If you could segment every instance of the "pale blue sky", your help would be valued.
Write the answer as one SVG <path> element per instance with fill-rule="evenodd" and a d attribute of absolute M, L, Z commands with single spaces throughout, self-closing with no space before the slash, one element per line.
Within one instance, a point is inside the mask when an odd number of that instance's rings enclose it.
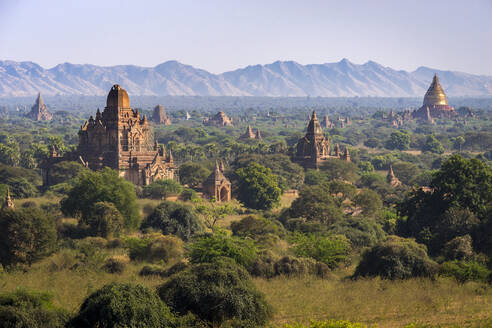
<path fill-rule="evenodd" d="M 293 60 L 302 64 L 333 62 L 346 58 L 355 63 L 363 63 L 370 60 L 398 69 L 413 70 L 420 66 L 492 75 L 492 0 L 413 0 L 322 1 L 314 0 L 295 1 L 291 0 L 196 0 L 154 1 L 78 0 L 0 0 L 0 60 L 33 61 L 47 68 L 65 62 L 104 65 L 133 64 L 141 66 L 153 66 L 168 60 L 175 60 L 217 73 L 255 64 L 265 64 L 280 60 Z"/>

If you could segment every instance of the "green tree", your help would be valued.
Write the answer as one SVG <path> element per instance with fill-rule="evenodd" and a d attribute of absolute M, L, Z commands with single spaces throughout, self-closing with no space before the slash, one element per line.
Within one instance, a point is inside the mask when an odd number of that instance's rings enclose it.
<path fill-rule="evenodd" d="M 336 268 L 339 263 L 347 260 L 350 252 L 350 243 L 346 237 L 341 235 L 325 236 L 321 236 L 313 234 L 309 234 L 295 233 L 292 239 L 294 252 L 297 256 L 314 258 L 316 260 L 325 263 L 332 269 Z"/>
<path fill-rule="evenodd" d="M 459 137 L 452 138 L 453 145 L 455 149 L 459 150 L 460 153 L 462 151 L 462 147 L 465 143 L 465 138 L 462 136 L 457 136 Z"/>
<path fill-rule="evenodd" d="M 97 172 L 89 171 L 82 171 L 75 180 L 73 188 L 69 192 L 67 197 L 62 200 L 61 205 L 61 209 L 65 215 L 80 216 L 85 220 L 91 217 L 94 211 L 94 205 L 99 202 L 109 202 L 113 204 L 123 216 L 123 224 L 125 228 L 129 229 L 138 227 L 140 219 L 139 208 L 137 202 L 134 185 L 119 176 L 117 172 L 108 168 L 105 168 Z"/>
<path fill-rule="evenodd" d="M 189 246 L 189 257 L 191 262 L 196 264 L 213 262 L 218 258 L 225 257 L 233 259 L 238 264 L 247 267 L 256 259 L 257 254 L 257 250 L 252 240 L 239 238 L 240 237 L 228 236 L 224 231 L 216 231 L 212 234 L 203 236 L 198 239 Z"/>
<path fill-rule="evenodd" d="M 344 180 L 348 181 L 353 182 L 358 178 L 358 169 L 357 165 L 351 162 L 348 162 L 337 159 L 330 159 L 323 162 L 320 168 L 327 176 L 329 180 Z"/>
<path fill-rule="evenodd" d="M 194 235 L 199 233 L 204 230 L 202 225 L 194 210 L 190 206 L 168 201 L 164 201 L 158 205 L 150 215 L 146 217 L 142 223 L 140 228 L 143 230 L 150 228 L 161 230 L 163 234 L 173 234 L 184 240 L 190 240 Z"/>
<path fill-rule="evenodd" d="M 106 238 L 113 236 L 117 236 L 123 228 L 123 219 L 121 214 L 118 210 L 113 203 L 107 202 L 99 202 L 94 204 L 92 214 L 87 218 L 83 222 L 89 226 L 90 236 L 98 236 Z"/>
<path fill-rule="evenodd" d="M 436 139 L 434 135 L 429 135 L 426 140 L 423 146 L 422 147 L 422 151 L 428 151 L 433 153 L 440 154 L 444 153 L 444 148 L 439 140 Z"/>
<path fill-rule="evenodd" d="M 239 179 L 238 192 L 238 198 L 248 207 L 256 209 L 270 209 L 279 203 L 281 194 L 281 190 L 278 186 L 278 177 L 272 173 L 270 169 L 253 162 L 246 167 L 238 169 L 236 173 Z"/>
<path fill-rule="evenodd" d="M 118 283 L 112 283 L 105 286 L 88 296 L 81 306 L 79 313 L 74 317 L 70 323 L 72 327 L 128 327 L 151 328 L 157 327 L 162 328 L 174 328 L 176 325 L 176 319 L 169 309 L 159 298 L 153 291 L 143 286 L 137 285 Z"/>
<path fill-rule="evenodd" d="M 37 208 L 24 208 L 17 210 L 5 209 L 0 212 L 0 225 L 3 229 L 0 229 L 0 260 L 3 265 L 10 265 L 18 263 L 25 263 L 31 266 L 34 262 L 51 254 L 54 250 L 56 243 L 57 236 L 56 232 L 55 221 L 47 217 L 43 211 Z"/>
<path fill-rule="evenodd" d="M 330 193 L 326 186 L 306 186 L 301 189 L 298 198 L 294 200 L 289 209 L 288 212 L 289 217 L 294 218 L 306 218 L 306 220 L 319 222 L 327 225 L 335 222 L 341 218 L 343 214 L 336 200 Z"/>
<path fill-rule="evenodd" d="M 150 184 L 143 187 L 143 193 L 144 197 L 155 199 L 165 199 L 172 195 L 178 195 L 184 188 L 177 182 L 173 180 L 169 179 L 159 180 L 155 181 Z"/>
<path fill-rule="evenodd" d="M 395 131 L 391 133 L 390 138 L 386 143 L 386 148 L 391 149 L 405 150 L 409 149 L 410 145 L 410 136 L 408 132 L 403 130 L 399 131 Z"/>
<path fill-rule="evenodd" d="M 11 142 L 7 144 L 0 144 L 0 163 L 11 166 L 18 166 L 20 161 L 20 154 L 18 145 L 15 143 Z"/>
<path fill-rule="evenodd" d="M 375 215 L 383 208 L 383 204 L 381 198 L 378 193 L 372 190 L 368 189 L 363 189 L 355 196 L 354 200 L 355 204 L 362 209 L 362 214 L 365 216 L 371 217 Z"/>
<path fill-rule="evenodd" d="M 179 174 L 180 182 L 184 185 L 188 185 L 193 188 L 197 186 L 203 182 L 211 173 L 211 171 L 201 164 L 197 163 L 188 162 L 183 164 L 179 168 Z"/>
<path fill-rule="evenodd" d="M 162 300 L 178 313 L 182 315 L 191 312 L 203 320 L 209 321 L 212 327 L 221 327 L 227 323 L 227 327 L 239 327 L 246 328 L 265 327 L 272 313 L 271 309 L 264 297 L 256 288 L 246 270 L 231 261 L 224 260 L 194 265 L 189 268 L 174 275 L 166 282 L 158 288 L 158 293 Z"/>
<path fill-rule="evenodd" d="M 71 161 L 63 161 L 53 165 L 49 171 L 49 185 L 53 185 L 65 182 L 74 178 L 82 171 L 86 169 L 79 163 Z"/>

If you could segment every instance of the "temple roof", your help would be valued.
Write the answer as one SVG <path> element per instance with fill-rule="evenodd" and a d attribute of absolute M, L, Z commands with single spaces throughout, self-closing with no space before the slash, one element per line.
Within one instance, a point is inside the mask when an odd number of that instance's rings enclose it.
<path fill-rule="evenodd" d="M 446 96 L 439 82 L 437 75 L 435 74 L 432 82 L 424 97 L 423 106 L 447 105 L 448 105 L 448 101 Z"/>
<path fill-rule="evenodd" d="M 307 129 L 307 135 L 318 135 L 322 134 L 322 129 L 320 124 L 317 118 L 315 111 L 313 111 L 310 122 L 309 123 Z"/>
<path fill-rule="evenodd" d="M 130 108 L 130 106 L 129 97 L 127 93 L 120 85 L 116 84 L 111 88 L 111 89 L 108 95 L 107 100 L 107 107 L 129 108 Z"/>

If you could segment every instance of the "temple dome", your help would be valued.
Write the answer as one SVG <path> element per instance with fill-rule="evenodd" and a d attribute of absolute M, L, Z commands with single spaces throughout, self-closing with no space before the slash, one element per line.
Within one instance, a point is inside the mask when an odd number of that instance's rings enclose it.
<path fill-rule="evenodd" d="M 439 82 L 437 75 L 436 76 L 435 74 L 432 82 L 429 88 L 424 97 L 423 106 L 448 105 L 448 101 L 446 96 Z"/>
<path fill-rule="evenodd" d="M 107 107 L 129 108 L 130 108 L 130 106 L 129 97 L 127 93 L 120 85 L 116 84 L 111 88 L 111 89 L 108 95 L 107 100 Z"/>

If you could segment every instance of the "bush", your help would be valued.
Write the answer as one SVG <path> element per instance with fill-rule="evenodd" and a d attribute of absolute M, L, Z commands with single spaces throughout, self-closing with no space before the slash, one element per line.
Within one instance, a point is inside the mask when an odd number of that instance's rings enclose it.
<path fill-rule="evenodd" d="M 169 179 L 163 180 L 158 180 L 150 184 L 143 187 L 143 196 L 148 198 L 157 199 L 165 199 L 170 196 L 180 194 L 183 188 L 179 183 L 173 180 Z"/>
<path fill-rule="evenodd" d="M 103 287 L 97 291 L 88 296 L 82 305 L 79 312 L 76 317 L 72 319 L 71 324 L 74 327 L 147 327 L 151 328 L 156 327 L 174 327 L 176 319 L 165 304 L 160 300 L 154 292 L 147 288 L 139 285 L 113 283 Z"/>
<path fill-rule="evenodd" d="M 326 236 L 320 236 L 313 234 L 308 235 L 300 233 L 295 233 L 292 239 L 294 246 L 293 248 L 296 255 L 303 257 L 309 257 L 324 263 L 331 268 L 336 268 L 339 263 L 347 260 L 350 252 L 350 244 L 346 237 L 340 235 Z"/>
<path fill-rule="evenodd" d="M 374 246 L 363 253 L 362 258 L 354 273 L 354 277 L 366 277 L 379 276 L 384 279 L 407 279 L 413 277 L 433 277 L 437 271 L 437 264 L 428 258 L 426 246 L 416 243 L 414 240 L 402 238 L 395 236 L 390 236 L 386 241 Z"/>
<path fill-rule="evenodd" d="M 132 237 L 126 239 L 126 243 L 129 250 L 129 256 L 131 260 L 155 262 L 162 261 L 165 263 L 176 260 L 180 260 L 184 254 L 183 241 L 176 237 L 168 235 L 164 236 L 160 235 L 161 236 L 154 236 L 146 237 L 141 239 Z"/>
<path fill-rule="evenodd" d="M 157 206 L 154 210 L 142 223 L 140 228 L 143 230 L 150 228 L 161 230 L 163 234 L 173 234 L 186 241 L 190 239 L 194 235 L 203 231 L 203 227 L 198 217 L 195 212 L 190 206 L 168 201 L 164 201 Z"/>
<path fill-rule="evenodd" d="M 32 292 L 25 290 L 19 289 L 13 292 L 0 294 L 0 327 L 4 328 L 60 328 L 64 327 L 69 317 L 67 312 L 54 308 L 52 301 L 52 296 L 46 293 Z"/>
<path fill-rule="evenodd" d="M 85 170 L 84 166 L 77 162 L 67 161 L 63 161 L 58 163 L 57 163 L 52 166 L 49 171 L 48 182 L 49 180 L 49 185 L 56 185 L 67 181 L 76 177 L 81 171 Z"/>
<path fill-rule="evenodd" d="M 362 218 L 346 218 L 348 219 L 341 220 L 330 226 L 328 231 L 332 234 L 337 235 L 343 235 L 348 238 L 352 246 L 356 248 L 369 247 L 373 246 L 381 241 L 385 238 L 386 234 L 382 227 L 372 219 Z"/>
<path fill-rule="evenodd" d="M 54 251 L 56 244 L 57 234 L 54 220 L 48 218 L 44 212 L 37 208 L 23 208 L 18 210 L 6 209 L 0 211 L 0 251 L 0 263 L 5 266 L 20 263 L 25 263 L 30 266 L 32 263 L 49 255 Z"/>
<path fill-rule="evenodd" d="M 184 262 L 179 262 L 167 269 L 164 268 L 160 266 L 152 265 L 147 265 L 143 267 L 139 273 L 140 276 L 158 276 L 164 278 L 169 277 L 188 268 L 190 266 L 188 263 Z"/>
<path fill-rule="evenodd" d="M 456 261 L 444 262 L 440 269 L 440 275 L 444 276 L 453 277 L 460 283 L 464 283 L 467 281 L 481 281 L 486 282 L 492 272 L 484 265 L 474 261 L 467 262 L 467 261 Z"/>
<path fill-rule="evenodd" d="M 170 305 L 173 310 L 182 315 L 191 312 L 203 320 L 210 322 L 213 326 L 217 327 L 227 322 L 228 326 L 245 328 L 264 327 L 271 316 L 271 310 L 264 297 L 256 288 L 247 272 L 230 260 L 220 259 L 212 263 L 204 263 L 193 266 L 173 276 L 165 283 L 158 288 L 158 294 L 165 303 Z"/>
<path fill-rule="evenodd" d="M 211 171 L 201 164 L 189 162 L 182 164 L 179 168 L 179 176 L 181 184 L 187 185 L 191 187 L 195 187 L 202 183 L 206 178 L 210 175 Z"/>
<path fill-rule="evenodd" d="M 93 211 L 89 217 L 83 218 L 80 222 L 87 224 L 89 227 L 88 231 L 90 235 L 95 236 L 100 236 L 105 238 L 113 236 L 118 236 L 123 228 L 123 218 L 121 214 L 118 210 L 113 203 L 107 202 L 99 202 L 93 205 Z"/>
<path fill-rule="evenodd" d="M 213 234 L 201 237 L 189 246 L 189 256 L 191 263 L 197 264 L 200 263 L 209 263 L 214 261 L 218 258 L 226 257 L 234 260 L 238 264 L 247 267 L 254 261 L 257 255 L 257 250 L 253 241 L 251 240 L 227 236 L 225 232 L 218 231 Z"/>
<path fill-rule="evenodd" d="M 275 223 L 270 220 L 261 217 L 259 218 L 250 215 L 250 216 L 245 217 L 239 221 L 235 221 L 231 223 L 231 228 L 233 235 L 241 237 L 249 237 L 255 239 L 263 235 L 272 234 L 278 235 L 282 234 L 282 227 L 278 224 Z"/>
<path fill-rule="evenodd" d="M 110 273 L 115 274 L 115 273 L 120 274 L 124 271 L 126 266 L 126 262 L 121 259 L 112 257 L 106 260 L 106 261 L 103 268 L 106 272 Z"/>
<path fill-rule="evenodd" d="M 475 254 L 474 253 L 472 245 L 472 239 L 470 235 L 464 235 L 466 236 L 457 237 L 453 239 L 444 245 L 442 252 L 444 256 L 447 260 L 471 260 Z"/>
<path fill-rule="evenodd" d="M 325 278 L 329 276 L 330 268 L 326 264 L 306 258 L 297 258 L 286 256 L 276 261 L 275 261 L 270 257 L 263 257 L 256 260 L 248 269 L 251 275 L 258 277 L 269 278 L 282 275 L 291 276 L 301 276 L 307 274 L 315 275 L 321 278 Z"/>
<path fill-rule="evenodd" d="M 183 201 L 190 201 L 194 200 L 198 198 L 198 196 L 195 190 L 188 188 L 186 188 L 181 192 L 180 197 Z"/>
<path fill-rule="evenodd" d="M 376 215 L 378 211 L 382 210 L 383 204 L 381 198 L 378 193 L 372 190 L 368 189 L 363 189 L 355 196 L 354 200 L 355 204 L 362 209 L 362 215 L 370 217 Z"/>

